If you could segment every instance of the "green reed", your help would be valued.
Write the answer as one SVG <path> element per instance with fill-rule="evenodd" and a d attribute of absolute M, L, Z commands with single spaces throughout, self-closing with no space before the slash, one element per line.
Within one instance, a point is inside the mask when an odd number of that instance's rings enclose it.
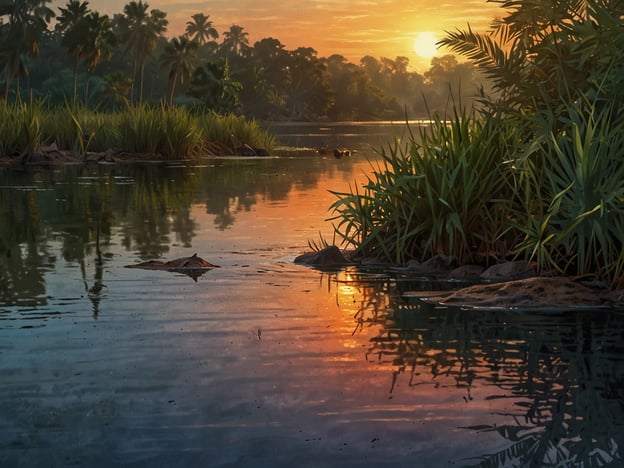
<path fill-rule="evenodd" d="M 613 284 L 621 282 L 624 275 L 624 252 L 623 247 L 624 215 L 624 118 L 615 102 L 593 102 L 586 97 L 563 106 L 556 112 L 543 112 L 532 116 L 534 127 L 540 129 L 518 162 L 522 204 L 517 205 L 524 210 L 517 214 L 524 237 L 517 250 L 535 260 L 542 269 L 556 269 L 564 273 L 579 274 L 596 273 Z M 560 115 L 565 117 L 555 120 L 552 116 Z"/>
<path fill-rule="evenodd" d="M 0 155 L 14 155 L 29 150 L 38 148 L 42 145 L 43 137 L 42 128 L 40 116 L 43 108 L 43 103 L 39 102 L 28 104 L 22 102 L 8 103 L 5 101 L 0 101 Z"/>
<path fill-rule="evenodd" d="M 246 144 L 256 148 L 265 148 L 269 150 L 273 148 L 275 144 L 275 139 L 273 135 L 260 127 L 257 121 L 253 120 L 248 120 L 243 117 L 232 114 L 223 115 L 214 113 L 206 113 L 198 116 L 199 127 L 205 142 L 218 142 L 224 144 L 232 150 Z"/>
<path fill-rule="evenodd" d="M 461 263 L 498 261 L 503 259 L 520 258 L 536 262 L 539 271 L 556 270 L 562 273 L 577 275 L 594 274 L 616 287 L 624 284 L 624 127 L 624 118 L 616 101 L 592 100 L 584 97 L 571 103 L 562 103 L 560 107 L 527 114 L 522 121 L 502 120 L 491 114 L 480 116 L 457 111 L 447 121 L 435 116 L 429 127 L 421 128 L 416 136 L 411 131 L 406 144 L 397 141 L 380 150 L 381 160 L 373 165 L 373 171 L 362 186 L 351 187 L 348 192 L 336 193 L 337 199 L 331 206 L 335 231 L 342 241 L 364 255 L 377 257 L 399 264 L 411 259 L 423 260 L 440 253 L 456 258 Z"/>
<path fill-rule="evenodd" d="M 161 123 L 163 139 L 161 143 L 162 147 L 160 151 L 166 159 L 175 159 L 182 155 L 188 157 L 197 155 L 200 149 L 202 143 L 202 139 L 199 127 L 198 119 L 192 116 L 185 108 L 172 106 L 165 107 L 164 105 L 160 108 L 162 119 Z"/>
<path fill-rule="evenodd" d="M 184 108 L 175 106 L 139 104 L 114 112 L 104 112 L 87 108 L 79 104 L 66 104 L 56 107 L 48 107 L 43 102 L 19 103 L 8 103 L 4 101 L 0 103 L 0 157 L 12 155 L 53 143 L 61 150 L 67 150 L 83 156 L 87 151 L 104 151 L 110 148 L 123 152 L 153 155 L 167 159 L 186 159 L 199 155 L 214 142 L 233 149 L 243 144 L 270 149 L 274 146 L 274 137 L 255 122 L 238 116 L 213 114 L 197 115 L 191 113 Z"/>
<path fill-rule="evenodd" d="M 52 108 L 44 108 L 41 117 L 46 143 L 55 142 L 59 149 L 70 151 L 83 155 L 88 151 L 104 151 L 112 146 L 111 142 L 117 141 L 117 125 L 113 124 L 116 116 L 98 111 L 94 111 L 79 103 L 73 104 L 66 103 L 64 105 Z"/>
<path fill-rule="evenodd" d="M 157 108 L 147 104 L 141 103 L 127 108 L 119 112 L 118 117 L 119 138 L 118 143 L 119 147 L 131 153 L 153 154 L 157 154 L 161 148 L 163 137 L 161 123 L 162 115 Z"/>
<path fill-rule="evenodd" d="M 19 140 L 21 124 L 20 123 L 21 118 L 19 114 L 20 108 L 15 104 L 9 104 L 5 101 L 0 101 L 0 154 L 7 155 L 11 155 L 18 152 L 23 148 Z"/>
<path fill-rule="evenodd" d="M 507 255 L 510 230 L 508 215 L 511 202 L 511 175 L 507 161 L 507 136 L 513 129 L 502 122 L 481 119 L 474 115 L 456 109 L 448 121 L 433 117 L 430 127 L 421 127 L 416 136 L 410 131 L 407 144 L 401 145 L 398 140 L 379 151 L 382 160 L 374 166 L 372 174 L 361 189 L 356 188 L 349 193 L 334 193 L 339 199 L 330 206 L 334 213 L 335 229 L 342 240 L 358 249 L 362 254 L 375 256 L 397 263 L 403 263 L 412 258 L 423 260 L 439 253 L 456 257 L 461 262 L 487 261 L 493 257 Z"/>

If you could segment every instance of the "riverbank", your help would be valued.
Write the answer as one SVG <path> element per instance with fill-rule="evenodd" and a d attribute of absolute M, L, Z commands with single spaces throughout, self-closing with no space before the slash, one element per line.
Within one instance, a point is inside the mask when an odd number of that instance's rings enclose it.
<path fill-rule="evenodd" d="M 369 268 L 390 270 L 406 279 L 421 277 L 425 281 L 446 282 L 450 285 L 459 285 L 448 291 L 405 291 L 404 296 L 418 299 L 426 303 L 438 306 L 453 306 L 468 309 L 523 309 L 565 310 L 582 308 L 617 309 L 624 307 L 624 289 L 613 289 L 605 282 L 592 275 L 586 275 L 579 277 L 563 276 L 555 272 L 541 275 L 537 273 L 535 263 L 524 261 L 508 261 L 495 264 L 487 268 L 481 265 L 469 264 L 459 265 L 444 255 L 437 255 L 422 263 L 412 260 L 402 267 L 380 262 L 376 259 L 357 256 L 354 251 L 340 251 L 337 247 L 332 245 L 313 252 L 304 253 L 295 259 L 295 263 L 307 265 L 322 269 L 333 269 L 354 265 L 365 269 Z"/>
<path fill-rule="evenodd" d="M 118 164 L 142 162 L 163 162 L 172 160 L 160 154 L 150 153 L 131 153 L 110 148 L 100 152 L 88 151 L 81 153 L 74 151 L 61 150 L 55 143 L 35 150 L 26 151 L 10 156 L 0 157 L 0 167 L 35 166 L 90 163 L 109 164 Z M 269 150 L 265 148 L 258 148 L 246 144 L 235 148 L 219 142 L 205 143 L 201 156 L 246 156 L 250 157 L 261 156 L 269 156 Z M 196 160 L 198 155 L 194 154 L 184 159 L 191 160 Z"/>

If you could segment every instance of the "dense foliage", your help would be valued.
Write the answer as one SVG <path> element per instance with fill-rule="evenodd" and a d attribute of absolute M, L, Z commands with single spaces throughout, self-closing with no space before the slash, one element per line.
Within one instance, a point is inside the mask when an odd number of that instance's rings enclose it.
<path fill-rule="evenodd" d="M 494 23 L 490 34 L 478 34 L 469 29 L 449 33 L 442 43 L 467 56 L 492 81 L 493 93 L 482 95 L 480 112 L 470 113 L 458 110 L 444 120 L 435 116 L 431 127 L 382 153 L 384 163 L 361 190 L 339 194 L 334 207 L 339 235 L 363 253 L 401 262 L 411 258 L 423 259 L 440 252 L 464 261 L 485 263 L 513 257 L 535 261 L 540 271 L 556 270 L 572 275 L 595 274 L 615 285 L 624 283 L 624 152 L 624 118 L 622 114 L 624 46 L 624 4 L 615 0 L 560 1 L 556 0 L 491 0 L 505 8 L 508 14 Z"/>
<path fill-rule="evenodd" d="M 344 120 L 403 119 L 406 113 L 415 118 L 426 116 L 425 95 L 429 108 L 442 111 L 447 105 L 450 89 L 463 91 L 466 101 L 474 95 L 479 80 L 471 64 L 457 62 L 453 56 L 435 57 L 425 74 L 409 71 L 409 58 L 363 57 L 358 65 L 351 63 L 341 56 L 319 57 L 314 49 L 305 46 L 289 51 L 277 38 L 267 37 L 250 45 L 248 33 L 238 24 L 220 34 L 213 26 L 209 16 L 203 13 L 192 14 L 183 35 L 166 39 L 168 21 L 165 11 L 151 8 L 143 1 L 130 1 L 121 12 L 111 18 L 91 10 L 87 1 L 70 0 L 56 12 L 47 6 L 51 0 L 7 0 L 0 3 L 0 89 L 4 98 L 17 99 L 25 95 L 45 100 L 52 105 L 78 101 L 88 106 L 109 109 L 144 101 L 154 104 L 163 101 L 222 112 L 236 112 L 261 119 L 298 120 L 323 119 Z M 57 20 L 53 29 L 49 26 L 55 15 Z"/>

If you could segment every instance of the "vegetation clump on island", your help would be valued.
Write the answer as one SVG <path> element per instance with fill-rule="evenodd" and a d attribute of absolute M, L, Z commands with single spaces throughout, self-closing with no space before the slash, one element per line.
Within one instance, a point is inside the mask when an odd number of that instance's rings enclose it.
<path fill-rule="evenodd" d="M 470 28 L 449 33 L 442 43 L 471 60 L 493 84 L 493 93 L 483 93 L 479 109 L 467 112 L 459 103 L 445 116 L 434 115 L 431 125 L 379 150 L 382 158 L 365 184 L 338 195 L 332 207 L 337 237 L 362 256 L 375 257 L 402 265 L 411 259 L 422 261 L 442 253 L 464 264 L 490 264 L 517 258 L 532 261 L 540 274 L 592 275 L 614 287 L 624 287 L 624 132 L 623 93 L 624 35 L 622 2 L 606 0 L 598 1 L 543 2 L 536 0 L 496 0 L 508 13 L 494 23 L 489 35 L 474 33 Z"/>
<path fill-rule="evenodd" d="M 160 160 L 188 159 L 200 155 L 236 154 L 243 147 L 268 151 L 274 146 L 274 137 L 255 121 L 231 114 L 222 115 L 210 112 L 195 114 L 185 108 L 163 104 L 151 105 L 144 103 L 129 106 L 114 112 L 92 110 L 80 105 L 46 106 L 43 102 L 25 103 L 10 103 L 0 101 L 0 157 L 4 156 L 6 161 L 27 162 L 26 158 L 52 144 L 57 154 L 76 160 L 84 159 L 90 153 L 112 152 L 116 154 L 127 154 L 135 158 L 142 155 Z"/>

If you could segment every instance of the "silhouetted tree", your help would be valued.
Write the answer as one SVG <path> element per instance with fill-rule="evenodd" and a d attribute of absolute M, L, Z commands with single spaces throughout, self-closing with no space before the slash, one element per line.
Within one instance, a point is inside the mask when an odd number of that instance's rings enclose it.
<path fill-rule="evenodd" d="M 172 105 L 177 83 L 184 86 L 189 80 L 196 64 L 197 58 L 197 51 L 199 43 L 191 40 L 186 34 L 172 39 L 166 46 L 160 58 L 161 65 L 169 68 L 169 101 Z"/>
<path fill-rule="evenodd" d="M 51 0 L 5 0 L 0 5 L 0 20 L 6 19 L 6 24 L 0 22 L 0 57 L 3 63 L 2 72 L 5 78 L 5 88 L 4 97 L 7 98 L 12 77 L 16 79 L 16 98 L 20 100 L 19 77 L 28 75 L 28 67 L 25 60 L 27 56 L 35 57 L 39 55 L 39 45 L 41 37 L 47 29 L 48 24 L 55 15 L 46 5 Z"/>
<path fill-rule="evenodd" d="M 236 56 L 240 57 L 245 56 L 249 49 L 249 43 L 248 34 L 240 25 L 232 25 L 228 31 L 223 34 L 223 40 L 221 47 L 222 52 L 227 56 Z"/>
<path fill-rule="evenodd" d="M 197 13 L 192 16 L 192 21 L 187 21 L 186 32 L 191 39 L 197 42 L 200 46 L 204 46 L 212 39 L 216 39 L 220 36 L 217 31 L 213 26 L 213 22 L 209 20 L 209 16 L 202 13 Z"/>
<path fill-rule="evenodd" d="M 57 23 L 54 30 L 61 35 L 61 43 L 67 50 L 73 59 L 73 84 L 72 101 L 76 102 L 78 71 L 79 63 L 83 52 L 84 38 L 83 31 L 78 31 L 79 24 L 90 12 L 87 1 L 82 2 L 78 0 L 69 0 L 65 8 L 59 7 L 60 15 L 57 16 Z"/>
<path fill-rule="evenodd" d="M 115 15 L 115 22 L 119 30 L 121 41 L 126 44 L 126 51 L 131 51 L 133 58 L 133 85 L 131 91 L 131 100 L 134 100 L 134 92 L 136 81 L 137 66 L 140 69 L 139 101 L 143 101 L 143 89 L 145 62 L 156 47 L 158 38 L 165 32 L 168 24 L 166 17 L 166 13 L 160 10 L 153 9 L 148 13 L 149 5 L 141 1 L 133 1 L 124 6 L 124 13 Z"/>

